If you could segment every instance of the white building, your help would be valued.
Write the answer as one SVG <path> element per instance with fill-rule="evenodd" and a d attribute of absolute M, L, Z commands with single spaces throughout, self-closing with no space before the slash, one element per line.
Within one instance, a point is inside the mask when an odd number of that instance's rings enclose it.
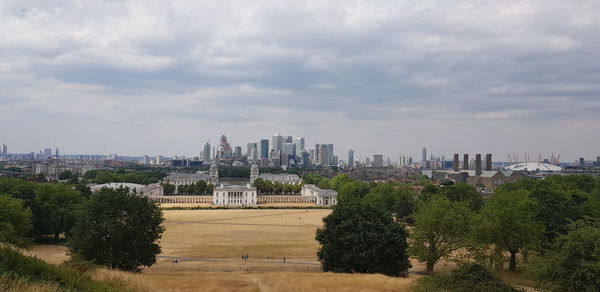
<path fill-rule="evenodd" d="M 213 190 L 213 205 L 220 206 L 253 206 L 257 204 L 257 189 L 248 185 L 246 187 L 236 186 L 226 186 L 221 185 Z"/>
<path fill-rule="evenodd" d="M 317 205 L 329 206 L 337 204 L 337 197 L 338 193 L 334 190 L 327 189 L 323 189 L 319 188 L 312 184 L 306 184 L 308 185 L 303 185 L 301 193 L 302 196 L 313 196 L 318 197 L 316 201 Z"/>

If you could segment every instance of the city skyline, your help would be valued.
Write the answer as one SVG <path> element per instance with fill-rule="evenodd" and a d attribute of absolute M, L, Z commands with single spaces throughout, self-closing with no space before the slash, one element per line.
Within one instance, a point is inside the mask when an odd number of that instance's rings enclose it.
<path fill-rule="evenodd" d="M 419 160 L 421 148 L 446 157 L 454 153 L 492 153 L 500 160 L 508 153 L 561 154 L 563 161 L 597 157 L 600 146 L 600 54 L 599 23 L 600 5 L 597 1 L 448 2 L 434 1 L 423 3 L 395 1 L 366 2 L 328 1 L 281 2 L 277 1 L 189 2 L 88 1 L 85 6 L 72 1 L 5 1 L 0 4 L 0 22 L 4 28 L 0 33 L 0 87 L 0 143 L 8 144 L 10 153 L 26 153 L 49 147 L 61 149 L 61 153 L 143 155 L 197 155 L 208 138 L 215 144 L 221 132 L 227 134 L 233 146 L 246 147 L 246 143 L 268 138 L 275 132 L 307 137 L 306 145 L 330 142 L 341 159 L 353 148 L 358 158 L 379 154 L 395 159 L 403 154 Z"/>

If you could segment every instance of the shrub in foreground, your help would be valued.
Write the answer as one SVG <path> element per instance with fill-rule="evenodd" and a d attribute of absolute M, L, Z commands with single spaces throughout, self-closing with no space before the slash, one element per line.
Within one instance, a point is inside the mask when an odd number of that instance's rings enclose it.
<path fill-rule="evenodd" d="M 438 275 L 426 277 L 417 280 L 415 286 L 410 290 L 417 292 L 431 292 L 435 291 L 456 292 L 470 291 L 473 292 L 516 292 L 524 290 L 514 288 L 503 281 L 482 265 L 470 263 L 463 263 L 456 269 L 452 271 L 450 275 Z"/>

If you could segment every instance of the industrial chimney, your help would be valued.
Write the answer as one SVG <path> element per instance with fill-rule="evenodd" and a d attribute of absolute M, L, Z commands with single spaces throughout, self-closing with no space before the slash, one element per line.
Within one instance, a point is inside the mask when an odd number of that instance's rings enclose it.
<path fill-rule="evenodd" d="M 482 165 L 481 154 L 476 154 L 475 163 L 475 170 L 476 176 L 480 176 L 482 173 Z"/>
<path fill-rule="evenodd" d="M 492 163 L 492 154 L 486 154 L 486 165 L 485 170 L 487 171 L 491 171 L 493 170 Z"/>
<path fill-rule="evenodd" d="M 453 166 L 453 170 L 456 172 L 460 171 L 459 170 L 459 154 L 457 153 L 455 154 L 454 155 Z"/>
<path fill-rule="evenodd" d="M 469 156 L 468 154 L 464 154 L 463 159 L 463 170 L 469 170 Z"/>

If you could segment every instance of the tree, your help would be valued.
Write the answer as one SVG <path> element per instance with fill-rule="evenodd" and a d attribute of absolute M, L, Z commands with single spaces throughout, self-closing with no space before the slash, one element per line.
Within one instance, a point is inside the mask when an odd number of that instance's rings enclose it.
<path fill-rule="evenodd" d="M 534 262 L 530 268 L 530 272 L 537 278 L 538 286 L 548 291 L 600 291 L 600 219 L 587 217 L 586 218 L 578 220 L 569 225 L 569 234 L 559 236 L 551 251 L 541 258 Z"/>
<path fill-rule="evenodd" d="M 515 191 L 497 191 L 484 206 L 481 210 L 481 215 L 477 223 L 475 230 L 475 237 L 478 242 L 491 246 L 510 253 L 509 270 L 516 271 L 517 267 L 517 262 L 516 257 L 517 253 L 525 251 L 539 243 L 544 231 L 544 226 L 535 219 L 537 212 L 537 205 L 535 201 L 529 197 L 528 192 L 523 190 Z"/>
<path fill-rule="evenodd" d="M 525 290 L 513 288 L 503 281 L 484 266 L 478 264 L 468 263 L 461 263 L 458 268 L 452 271 L 450 275 L 439 275 L 424 277 L 418 279 L 415 286 L 411 287 L 411 291 L 418 292 L 440 291 L 453 292 L 473 291 L 486 292 L 517 292 Z"/>
<path fill-rule="evenodd" d="M 316 238 L 321 245 L 317 254 L 323 270 L 337 272 L 380 273 L 393 276 L 397 276 L 405 273 L 411 267 L 406 250 L 408 246 L 406 239 L 407 233 L 403 226 L 394 222 L 390 214 L 372 205 L 356 202 L 337 204 L 332 213 L 323 219 L 324 227 L 316 231 Z"/>
<path fill-rule="evenodd" d="M 472 186 L 468 184 L 464 183 L 459 183 L 455 185 L 445 186 L 440 189 L 440 194 L 446 197 L 451 201 L 463 201 L 468 202 L 470 208 L 475 211 L 479 210 L 483 205 L 483 199 L 480 193 Z"/>
<path fill-rule="evenodd" d="M 341 186 L 346 183 L 350 181 L 352 181 L 348 176 L 347 174 L 340 174 L 331 179 L 330 184 L 331 188 L 337 191 L 339 191 Z"/>
<path fill-rule="evenodd" d="M 79 192 L 61 184 L 46 184 L 38 187 L 36 200 L 44 215 L 43 227 L 40 231 L 41 235 L 53 235 L 56 241 L 61 233 L 69 234 L 77 219 L 77 214 L 84 199 Z"/>
<path fill-rule="evenodd" d="M 435 195 L 425 201 L 421 201 L 417 207 L 417 211 L 413 214 L 414 222 L 414 227 L 411 232 L 410 236 L 412 240 L 409 252 L 421 262 L 426 263 L 426 273 L 433 273 L 434 265 L 442 258 L 447 258 L 451 257 L 452 252 L 467 246 L 469 242 L 468 238 L 470 233 L 474 215 L 474 212 L 470 210 L 466 202 L 452 202 L 446 198 L 438 195 Z"/>
<path fill-rule="evenodd" d="M 7 195 L 0 195 L 0 242 L 11 244 L 18 246 L 27 246 L 30 241 L 26 237 L 27 234 L 32 227 L 32 214 L 30 209 L 24 207 L 24 203 L 23 200 L 13 198 Z"/>
<path fill-rule="evenodd" d="M 68 180 L 74 177 L 73 172 L 69 170 L 64 170 L 66 171 L 61 172 L 58 177 L 61 180 Z"/>
<path fill-rule="evenodd" d="M 150 266 L 156 262 L 156 255 L 162 251 L 156 241 L 161 238 L 164 228 L 160 225 L 164 220 L 161 210 L 146 197 L 130 194 L 128 189 L 121 188 L 116 190 L 104 189 L 97 193 L 85 204 L 80 218 L 73 230 L 73 234 L 68 242 L 69 251 L 73 254 L 98 264 L 120 269 L 134 271 L 139 271 L 140 266 Z"/>
<path fill-rule="evenodd" d="M 344 202 L 357 201 L 361 199 L 369 193 L 370 189 L 369 184 L 365 182 L 361 181 L 354 181 L 347 183 L 343 184 L 338 193 L 338 202 Z"/>
<path fill-rule="evenodd" d="M 167 183 L 163 183 L 162 185 L 163 189 L 163 192 L 165 195 L 172 194 L 175 192 L 176 188 L 176 186 L 172 184 Z"/>

